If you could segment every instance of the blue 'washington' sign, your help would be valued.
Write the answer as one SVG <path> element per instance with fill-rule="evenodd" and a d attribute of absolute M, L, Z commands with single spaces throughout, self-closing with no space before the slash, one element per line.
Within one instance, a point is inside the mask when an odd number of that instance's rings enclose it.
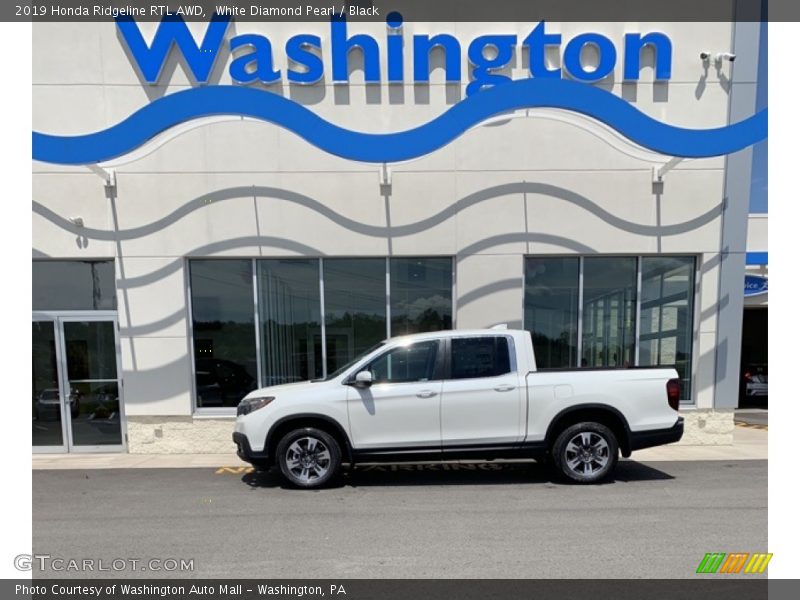
<path fill-rule="evenodd" d="M 197 83 L 207 82 L 219 55 L 230 20 L 228 16 L 214 15 L 199 47 L 180 17 L 173 16 L 163 20 L 149 47 L 132 17 L 120 17 L 117 22 L 121 36 L 147 82 L 157 83 L 170 48 L 174 45 L 180 50 Z M 290 37 L 285 44 L 284 51 L 290 65 L 286 74 L 288 82 L 298 84 L 315 84 L 324 77 L 324 56 L 329 55 L 333 83 L 340 84 L 349 82 L 348 56 L 353 49 L 359 48 L 363 54 L 364 80 L 367 84 L 381 83 L 384 79 L 378 40 L 367 34 L 348 35 L 346 19 L 333 18 L 330 27 L 329 48 L 323 48 L 322 39 L 318 35 L 301 34 Z M 532 77 L 562 79 L 562 68 L 549 69 L 545 62 L 546 49 L 562 47 L 562 35 L 546 31 L 545 23 L 540 21 L 522 41 L 516 35 L 500 34 L 480 35 L 467 45 L 471 79 L 466 91 L 469 96 L 484 88 L 510 81 L 508 76 L 496 72 L 507 66 L 515 55 L 519 42 L 529 55 L 529 70 Z M 617 63 L 617 49 L 611 39 L 599 33 L 583 33 L 574 37 L 567 43 L 563 52 L 564 69 L 572 79 L 588 82 L 599 81 L 611 74 Z M 273 45 L 267 36 L 247 33 L 233 36 L 228 43 L 230 53 L 242 51 L 230 64 L 229 73 L 234 81 L 245 84 L 258 82 L 268 84 L 280 81 L 283 75 L 275 66 Z M 462 82 L 462 50 L 460 41 L 453 35 L 441 33 L 434 35 L 414 35 L 409 46 L 413 56 L 412 80 L 416 83 L 428 83 L 430 78 L 430 52 L 439 47 L 445 55 L 444 67 L 446 82 Z M 635 82 L 640 77 L 642 49 L 649 46 L 655 53 L 655 80 L 667 80 L 671 78 L 672 46 L 669 37 L 659 31 L 645 34 L 629 33 L 624 36 L 624 79 Z M 392 84 L 405 82 L 404 59 L 407 45 L 402 32 L 403 18 L 396 11 L 387 17 L 385 80 Z M 598 62 L 591 69 L 583 65 L 582 52 L 587 45 L 596 48 Z"/>
<path fill-rule="evenodd" d="M 701 130 L 680 128 L 652 119 L 622 98 L 591 84 L 610 75 L 617 65 L 619 52 L 613 40 L 599 33 L 587 32 L 575 36 L 563 46 L 562 68 L 549 68 L 544 60 L 548 48 L 562 48 L 562 35 L 547 31 L 544 21 L 534 25 L 525 38 L 507 34 L 486 34 L 472 39 L 466 49 L 470 69 L 465 98 L 431 121 L 407 131 L 379 134 L 362 133 L 338 127 L 293 100 L 247 84 L 280 82 L 284 75 L 276 66 L 274 46 L 267 36 L 245 33 L 229 38 L 227 53 L 222 51 L 231 17 L 214 14 L 199 45 L 180 16 L 172 15 L 163 18 L 150 44 L 146 42 L 136 22 L 129 16 L 117 17 L 118 30 L 144 81 L 156 85 L 172 49 L 179 51 L 197 83 L 207 84 L 221 54 L 236 53 L 228 68 L 235 85 L 202 85 L 157 99 L 108 129 L 79 136 L 59 136 L 33 132 L 33 159 L 60 164 L 92 164 L 127 154 L 158 134 L 184 121 L 212 115 L 238 115 L 264 120 L 285 128 L 325 151 L 352 160 L 382 163 L 413 159 L 443 147 L 471 127 L 495 115 L 526 108 L 553 107 L 585 114 L 609 125 L 634 142 L 664 155 L 694 158 L 722 155 L 739 150 L 767 137 L 767 110 L 723 128 Z M 403 19 L 397 12 L 387 16 L 386 57 L 382 62 L 378 40 L 367 34 L 349 34 L 346 19 L 332 18 L 327 48 L 319 36 L 305 33 L 289 37 L 283 48 L 289 66 L 285 76 L 290 84 L 309 85 L 323 80 L 327 55 L 334 84 L 345 84 L 349 82 L 348 56 L 357 47 L 363 55 L 365 83 L 429 83 L 431 67 L 430 54 L 435 47 L 443 49 L 445 80 L 455 83 L 462 82 L 462 43 L 451 34 L 413 35 L 408 45 L 403 34 Z M 650 47 L 654 54 L 654 78 L 663 82 L 671 78 L 672 42 L 663 32 L 627 33 L 621 43 L 624 80 L 637 81 L 640 75 L 642 50 Z M 528 52 L 530 78 L 513 80 L 501 72 L 516 56 L 518 45 Z M 596 65 L 589 67 L 581 60 L 586 46 L 596 48 Z M 412 74 L 404 73 L 404 52 L 413 52 Z"/>

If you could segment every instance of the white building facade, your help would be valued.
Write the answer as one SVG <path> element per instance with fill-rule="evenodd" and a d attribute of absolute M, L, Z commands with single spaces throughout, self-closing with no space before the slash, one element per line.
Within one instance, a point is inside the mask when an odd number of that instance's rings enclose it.
<path fill-rule="evenodd" d="M 501 323 L 531 331 L 540 368 L 622 367 L 663 364 L 676 365 L 683 381 L 684 444 L 731 444 L 739 389 L 739 356 L 752 148 L 700 158 L 676 156 L 637 144 L 612 125 L 577 111 L 537 105 L 480 119 L 453 140 L 407 160 L 365 161 L 346 157 L 360 149 L 343 138 L 336 153 L 278 123 L 236 114 L 204 115 L 158 131 L 140 144 L 103 160 L 33 160 L 33 442 L 35 451 L 125 451 L 133 453 L 232 452 L 231 434 L 237 401 L 255 387 L 325 376 L 386 336 L 433 329 L 488 327 Z M 532 49 L 523 45 L 537 23 L 405 23 L 393 29 L 384 22 L 347 23 L 347 36 L 366 34 L 377 43 L 380 81 L 369 82 L 369 48 L 346 52 L 347 81 L 336 81 L 331 58 L 333 25 L 323 22 L 230 22 L 204 82 L 178 47 L 172 46 L 153 83 L 115 23 L 38 23 L 33 26 L 33 130 L 57 136 L 78 136 L 110 128 L 139 110 L 183 91 L 233 85 L 280 96 L 345 129 L 370 133 L 398 132 L 420 126 L 464 103 L 476 67 L 467 50 L 475 39 L 488 34 L 517 36 L 508 62 L 491 73 L 515 80 L 531 79 Z M 542 53 L 543 67 L 570 81 L 565 54 L 571 40 L 590 31 L 611 40 L 618 54 L 606 77 L 580 83 L 616 97 L 659 122 L 690 129 L 726 128 L 755 114 L 761 29 L 757 23 L 547 23 L 546 34 L 562 36 Z M 287 41 L 298 35 L 319 36 L 322 78 L 307 84 L 289 80 L 288 71 L 303 73 L 284 52 Z M 665 47 L 643 45 L 637 80 L 626 75 L 625 34 L 661 33 L 671 42 L 668 79 L 656 72 Z M 432 44 L 428 59 L 429 82 L 415 82 L 414 37 L 447 34 L 461 47 Z M 230 41 L 251 33 L 271 41 L 272 65 L 241 58 L 263 42 Z M 393 82 L 389 57 L 394 36 L 404 40 L 403 79 Z M 589 43 L 577 53 L 588 74 L 601 65 L 604 47 Z M 144 42 L 152 44 L 159 23 L 139 23 Z M 187 23 L 199 47 L 210 25 Z M 735 63 L 715 56 L 735 52 Z M 242 72 L 258 80 L 242 84 Z"/>

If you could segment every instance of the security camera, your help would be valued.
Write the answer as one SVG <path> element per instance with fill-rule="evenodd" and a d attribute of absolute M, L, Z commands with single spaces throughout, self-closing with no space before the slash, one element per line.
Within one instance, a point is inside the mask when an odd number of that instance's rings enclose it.
<path fill-rule="evenodd" d="M 736 55 L 732 53 L 728 52 L 720 53 L 715 55 L 715 62 L 720 63 L 724 60 L 727 60 L 731 62 L 735 61 Z"/>
<path fill-rule="evenodd" d="M 700 57 L 702 61 L 707 61 L 710 59 L 711 55 L 709 52 L 704 51 L 700 53 Z"/>

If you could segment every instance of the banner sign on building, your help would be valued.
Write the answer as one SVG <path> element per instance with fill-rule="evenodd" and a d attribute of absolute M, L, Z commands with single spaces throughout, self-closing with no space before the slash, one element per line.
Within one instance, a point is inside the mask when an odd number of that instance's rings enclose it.
<path fill-rule="evenodd" d="M 734 153 L 767 137 L 767 109 L 727 126 L 708 129 L 688 129 L 659 121 L 611 91 L 590 84 L 609 78 L 621 62 L 624 81 L 639 81 L 644 50 L 653 52 L 653 81 L 668 81 L 672 75 L 672 42 L 666 34 L 656 31 L 626 33 L 617 42 L 599 32 L 582 32 L 566 40 L 539 21 L 525 37 L 504 33 L 480 34 L 467 42 L 445 32 L 404 35 L 403 16 L 395 11 L 386 16 L 385 54 L 376 36 L 349 30 L 346 18 L 332 17 L 327 40 L 310 33 L 295 34 L 286 41 L 282 48 L 288 67 L 284 72 L 276 66 L 278 49 L 266 35 L 243 32 L 227 39 L 232 16 L 228 14 L 214 14 L 198 42 L 181 15 L 164 16 L 149 43 L 133 18 L 124 14 L 116 19 L 120 42 L 145 84 L 158 84 L 170 53 L 178 52 L 197 86 L 156 99 L 107 129 L 82 135 L 62 136 L 33 131 L 33 158 L 45 162 L 76 165 L 101 163 L 130 153 L 158 135 L 182 123 L 205 117 L 232 115 L 262 120 L 285 128 L 324 151 L 349 160 L 377 163 L 392 163 L 422 157 L 450 143 L 471 128 L 495 116 L 532 108 L 554 108 L 579 113 L 600 121 L 641 147 L 672 157 L 701 158 Z M 291 85 L 314 85 L 323 81 L 327 72 L 335 85 L 348 85 L 350 75 L 350 52 L 357 49 L 362 56 L 365 85 L 430 83 L 432 51 L 443 51 L 446 82 L 458 85 L 468 76 L 464 97 L 432 120 L 404 132 L 370 133 L 346 129 L 325 119 L 290 97 L 252 86 L 278 84 L 285 80 Z M 228 70 L 234 85 L 208 84 L 221 56 L 232 57 Z M 507 68 L 523 55 L 528 55 L 527 78 L 512 80 Z M 551 50 L 560 54 L 560 66 L 548 65 L 545 57 Z M 584 49 L 593 47 L 596 65 L 584 63 Z M 413 59 L 409 70 L 403 57 L 410 53 Z M 469 72 L 461 72 L 465 51 Z"/>
<path fill-rule="evenodd" d="M 744 293 L 745 297 L 750 297 L 765 294 L 768 292 L 768 278 L 764 276 L 754 275 L 746 275 L 745 278 Z"/>

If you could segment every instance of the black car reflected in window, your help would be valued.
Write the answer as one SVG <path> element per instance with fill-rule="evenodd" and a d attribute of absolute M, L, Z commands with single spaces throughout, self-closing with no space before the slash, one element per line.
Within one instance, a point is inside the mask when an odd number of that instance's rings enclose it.
<path fill-rule="evenodd" d="M 228 360 L 211 358 L 202 358 L 195 361 L 198 404 L 203 407 L 234 406 L 248 393 L 256 388 L 256 381 L 243 366 Z"/>

